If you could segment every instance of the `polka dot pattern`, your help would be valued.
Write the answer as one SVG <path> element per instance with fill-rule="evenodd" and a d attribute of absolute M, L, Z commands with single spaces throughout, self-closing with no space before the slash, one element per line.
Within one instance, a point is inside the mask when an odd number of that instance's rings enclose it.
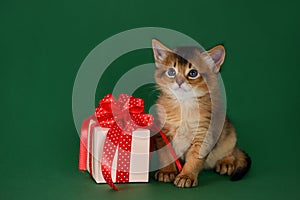
<path fill-rule="evenodd" d="M 132 138 L 132 132 L 140 127 L 150 127 L 152 124 L 154 119 L 152 115 L 144 114 L 144 100 L 130 96 L 125 94 L 121 94 L 117 101 L 111 94 L 107 94 L 99 103 L 99 105 L 95 111 L 95 115 L 99 123 L 102 127 L 110 128 L 106 136 L 103 149 L 102 156 L 101 166 L 102 170 L 102 174 L 105 180 L 113 189 L 118 190 L 118 189 L 113 183 L 111 174 L 112 168 L 112 163 L 118 147 L 116 183 L 122 183 L 129 182 L 130 164 L 130 158 Z"/>
<path fill-rule="evenodd" d="M 115 125 L 108 131 L 104 144 L 102 155 L 102 159 L 101 164 L 102 173 L 103 177 L 109 186 L 110 185 L 114 190 L 118 190 L 116 186 L 113 183 L 111 174 L 112 168 L 112 164 L 117 148 L 120 134 L 118 133 L 122 130 L 116 125 Z"/>
<path fill-rule="evenodd" d="M 131 148 L 132 138 L 131 134 L 127 133 L 127 134 L 123 132 L 120 137 L 119 143 L 118 156 L 117 167 L 116 182 L 121 183 L 129 182 L 130 163 L 130 156 Z"/>

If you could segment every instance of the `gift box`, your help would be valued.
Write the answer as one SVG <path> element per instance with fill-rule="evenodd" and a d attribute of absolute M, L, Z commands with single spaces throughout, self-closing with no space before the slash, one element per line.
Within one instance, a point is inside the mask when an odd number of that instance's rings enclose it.
<path fill-rule="evenodd" d="M 152 115 L 144 114 L 144 100 L 124 94 L 121 94 L 117 100 L 109 93 L 99 102 L 99 106 L 95 110 L 95 115 L 88 118 L 83 121 L 80 138 L 79 170 L 88 170 L 97 183 L 106 183 L 115 190 L 119 190 L 113 183 L 140 182 L 148 182 L 149 162 L 150 134 L 150 128 L 154 120 Z"/>
<path fill-rule="evenodd" d="M 148 182 L 149 170 L 149 161 L 150 135 L 150 131 L 146 129 L 137 129 L 132 132 L 132 137 L 130 157 L 128 172 L 129 172 L 128 182 Z M 97 183 L 106 183 L 106 182 L 102 174 L 101 166 L 102 154 L 105 139 L 109 128 L 102 128 L 94 118 L 89 119 L 87 148 L 88 152 L 86 162 L 87 170 L 91 175 Z M 119 147 L 118 146 L 112 163 L 112 181 L 116 183 L 121 183 L 125 180 L 121 177 L 117 178 L 118 156 Z M 122 167 L 122 163 L 120 166 Z"/>

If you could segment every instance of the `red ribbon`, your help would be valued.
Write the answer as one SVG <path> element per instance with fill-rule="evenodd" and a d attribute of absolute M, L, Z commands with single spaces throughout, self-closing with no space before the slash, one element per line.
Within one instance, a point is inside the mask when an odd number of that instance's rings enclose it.
<path fill-rule="evenodd" d="M 80 143 L 79 160 L 79 164 L 78 166 L 79 170 L 86 170 L 87 168 L 87 151 L 88 135 L 88 131 L 90 120 L 94 118 L 94 116 L 91 116 L 87 118 L 83 121 L 81 128 L 80 139 Z"/>
<path fill-rule="evenodd" d="M 160 128 L 154 124 L 153 126 L 153 130 L 160 133 L 161 136 L 168 148 L 171 154 L 175 161 L 175 163 L 179 172 L 183 171 L 182 170 L 182 166 L 177 156 L 168 139 L 166 135 L 162 132 Z"/>
<path fill-rule="evenodd" d="M 87 170 L 87 167 L 89 167 L 89 171 L 91 175 L 93 175 L 92 164 L 92 160 L 93 154 L 92 156 L 93 149 L 92 142 L 93 134 L 93 130 L 98 124 L 96 117 L 94 115 L 85 119 L 82 124 L 80 138 L 80 143 L 79 160 L 79 164 L 78 166 L 79 170 Z M 89 155 L 89 166 L 87 166 L 87 155 Z M 95 121 L 95 123 L 90 124 L 91 120 Z M 87 147 L 88 145 L 89 147 L 89 151 L 87 151 Z M 90 141 L 89 145 L 88 144 L 88 135 L 89 137 L 89 143 Z M 90 131 L 88 134 L 88 130 L 90 129 Z"/>
<path fill-rule="evenodd" d="M 130 162 L 131 147 L 132 135 L 131 135 L 133 131 L 140 127 L 150 127 L 152 124 L 154 119 L 152 115 L 148 114 L 144 114 L 144 102 L 142 99 L 131 96 L 125 94 L 121 94 L 117 101 L 110 93 L 100 101 L 99 106 L 95 109 L 95 114 L 101 127 L 110 128 L 106 136 L 103 149 L 102 156 L 101 166 L 103 178 L 104 178 L 108 185 L 110 185 L 112 189 L 117 190 L 119 189 L 113 184 L 111 172 L 112 170 L 112 163 L 117 149 L 118 147 L 116 183 L 122 183 L 129 182 Z"/>

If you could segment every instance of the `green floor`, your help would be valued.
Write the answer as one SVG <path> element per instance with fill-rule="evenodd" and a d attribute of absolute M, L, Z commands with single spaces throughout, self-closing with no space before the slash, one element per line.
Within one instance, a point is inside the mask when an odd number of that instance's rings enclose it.
<path fill-rule="evenodd" d="M 299 73 L 300 21 L 298 1 L 230 1 L 167 1 L 111 1 L 105 4 L 98 1 L 35 1 L 5 0 L 0 2 L 0 86 L 1 90 L 0 107 L 1 116 L 0 163 L 0 200 L 27 199 L 164 199 L 252 199 L 279 199 L 300 199 L 299 183 L 300 177 L 299 141 L 300 85 Z M 229 181 L 228 177 L 220 176 L 212 172 L 203 172 L 199 177 L 199 187 L 191 189 L 180 189 L 170 184 L 158 183 L 151 179 L 149 184 L 131 184 L 119 185 L 120 191 L 114 192 L 106 185 L 96 185 L 88 174 L 77 171 L 79 139 L 72 117 L 72 90 L 77 71 L 86 56 L 98 44 L 113 35 L 128 29 L 148 26 L 163 27 L 176 30 L 191 36 L 206 48 L 210 48 L 219 43 L 224 44 L 227 52 L 222 74 L 226 89 L 228 114 L 235 125 L 238 133 L 239 145 L 251 156 L 253 163 L 252 169 L 243 180 L 236 182 Z M 115 61 L 100 82 L 95 99 L 95 103 L 112 88 L 111 82 L 115 81 L 127 70 L 136 65 L 153 61 L 152 53 L 149 49 L 128 53 Z M 147 89 L 139 88 L 138 94 L 148 93 Z"/>

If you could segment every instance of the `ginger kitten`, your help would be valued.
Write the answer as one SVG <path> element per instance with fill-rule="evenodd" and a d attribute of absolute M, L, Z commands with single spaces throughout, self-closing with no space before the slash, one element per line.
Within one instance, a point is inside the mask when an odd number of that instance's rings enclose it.
<path fill-rule="evenodd" d="M 206 157 L 200 158 L 200 149 L 203 144 L 210 123 L 212 111 L 212 101 L 207 83 L 203 78 L 213 80 L 211 73 L 218 74 L 225 56 L 225 48 L 221 45 L 217 46 L 206 52 L 194 47 L 180 47 L 173 50 L 170 50 L 157 40 L 153 39 L 152 43 L 156 66 L 155 78 L 157 83 L 157 86 L 161 92 L 157 102 L 164 109 L 158 109 L 157 112 L 159 120 L 164 122 L 163 131 L 171 142 L 174 150 L 185 162 L 182 170 L 179 174 L 174 162 L 168 163 L 172 158 L 168 151 L 163 148 L 165 144 L 159 134 L 156 138 L 156 146 L 158 150 L 159 162 L 168 164 L 155 173 L 155 179 L 162 182 L 172 182 L 179 187 L 193 187 L 198 185 L 197 179 L 199 172 L 203 169 L 213 169 L 220 174 L 225 174 L 231 177 L 233 181 L 241 179 L 248 171 L 251 165 L 251 160 L 246 153 L 236 146 L 237 139 L 235 129 L 226 116 L 224 124 L 221 134 L 213 148 Z M 190 60 L 196 61 L 197 66 L 191 63 Z"/>

